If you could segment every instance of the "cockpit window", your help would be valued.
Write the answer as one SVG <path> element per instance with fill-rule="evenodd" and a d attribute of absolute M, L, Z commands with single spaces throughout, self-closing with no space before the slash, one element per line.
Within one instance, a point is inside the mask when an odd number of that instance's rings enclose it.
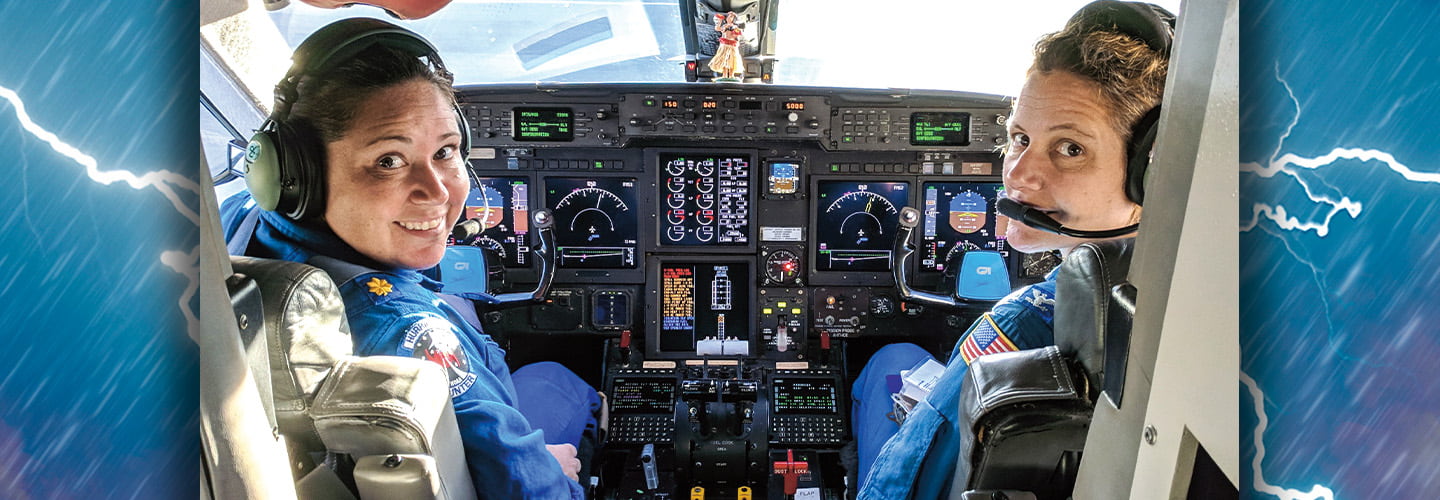
<path fill-rule="evenodd" d="M 776 28 L 774 84 L 869 88 L 913 88 L 955 90 L 1005 95 L 1017 95 L 1036 38 L 1061 26 L 1086 0 L 1042 0 L 981 2 L 945 0 L 900 0 L 879 5 L 872 0 L 783 0 L 771 20 Z M 425 36 L 436 45 L 459 84 L 552 82 L 683 82 L 686 56 L 679 0 L 457 0 L 428 18 L 399 22 Z M 341 18 L 362 16 L 396 21 L 378 8 L 359 6 L 331 10 L 296 2 L 269 15 L 292 49 L 317 28 Z M 1157 2 L 1178 13 L 1178 0 Z"/>

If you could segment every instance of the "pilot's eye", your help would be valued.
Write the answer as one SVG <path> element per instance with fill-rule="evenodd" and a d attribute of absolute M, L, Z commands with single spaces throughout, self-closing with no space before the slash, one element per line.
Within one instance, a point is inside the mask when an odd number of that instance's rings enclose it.
<path fill-rule="evenodd" d="M 1027 134 L 1018 132 L 1010 134 L 1009 149 L 1013 152 L 1017 152 L 1027 147 L 1028 147 L 1030 139 Z"/>
<path fill-rule="evenodd" d="M 397 154 L 387 154 L 378 159 L 375 164 L 379 169 L 390 170 L 397 169 L 403 167 L 406 163 L 403 157 Z"/>
<path fill-rule="evenodd" d="M 434 160 L 448 160 L 453 158 L 456 156 L 457 148 L 453 146 L 444 146 L 434 154 Z"/>
<path fill-rule="evenodd" d="M 1085 151 L 1083 147 L 1073 142 L 1067 141 L 1063 141 L 1057 145 L 1056 151 L 1063 156 L 1070 157 L 1077 157 L 1082 155 Z"/>

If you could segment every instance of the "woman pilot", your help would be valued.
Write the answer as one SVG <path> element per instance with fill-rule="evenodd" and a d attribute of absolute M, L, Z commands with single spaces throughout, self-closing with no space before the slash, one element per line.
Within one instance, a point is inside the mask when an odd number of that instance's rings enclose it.
<path fill-rule="evenodd" d="M 1007 124 L 1009 138 L 1003 166 L 1005 196 L 1070 228 L 1097 230 L 1129 226 L 1140 221 L 1140 200 L 1127 192 L 1127 150 L 1134 125 L 1155 112 L 1163 94 L 1174 15 L 1152 4 L 1100 0 L 1084 7 L 1059 31 L 1040 38 L 1034 49 L 1034 60 Z M 958 413 L 960 386 L 971 360 L 987 353 L 1036 348 L 1054 344 L 1053 319 L 1056 272 L 1052 272 L 1044 281 L 1016 290 L 980 317 L 956 343 L 948 365 L 925 401 L 920 401 L 899 426 L 887 417 L 893 406 L 885 378 L 931 357 L 914 344 L 893 344 L 877 350 L 852 386 L 852 420 L 855 424 L 862 499 L 943 498 L 948 495 L 959 447 Z M 1049 232 L 1012 219 L 1005 235 L 1009 246 L 1027 253 L 1057 250 L 1063 255 L 1088 240 Z"/>
<path fill-rule="evenodd" d="M 247 255 L 316 264 L 335 276 L 338 267 L 355 277 L 337 283 L 345 303 L 356 355 L 412 355 L 444 366 L 471 476 L 481 498 L 584 498 L 575 449 L 601 403 L 594 390 L 557 363 L 535 363 L 510 373 L 499 345 L 435 295 L 439 285 L 419 272 L 440 263 L 452 225 L 460 218 L 470 186 L 464 150 L 469 137 L 454 98 L 451 78 L 431 45 L 417 35 L 385 21 L 359 18 L 339 21 L 318 30 L 296 49 L 294 66 L 277 88 L 275 110 L 252 142 L 246 159 L 250 192 L 227 201 L 221 209 L 228 240 L 241 239 Z M 270 184 L 255 171 L 272 170 Z"/>

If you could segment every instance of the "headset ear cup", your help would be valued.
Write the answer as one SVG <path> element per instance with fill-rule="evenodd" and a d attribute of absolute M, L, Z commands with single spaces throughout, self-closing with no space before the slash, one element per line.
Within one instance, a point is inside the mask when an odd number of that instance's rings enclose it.
<path fill-rule="evenodd" d="M 277 130 L 283 143 L 279 145 L 280 151 L 285 155 L 281 170 L 282 174 L 280 203 L 275 210 L 294 220 L 301 221 L 323 215 L 326 195 L 325 182 L 325 156 L 322 143 L 317 134 L 311 133 L 307 127 L 278 122 Z"/>
<path fill-rule="evenodd" d="M 1157 105 L 1141 117 L 1132 127 L 1131 138 L 1127 147 L 1126 194 L 1129 199 L 1139 205 L 1143 205 L 1145 176 L 1146 176 L 1158 130 L 1161 107 Z"/>
<path fill-rule="evenodd" d="M 260 208 L 270 211 L 277 210 L 281 195 L 281 166 L 283 155 L 278 146 L 277 134 L 272 124 L 268 123 L 253 135 L 247 146 L 244 167 L 244 179 L 250 194 Z"/>

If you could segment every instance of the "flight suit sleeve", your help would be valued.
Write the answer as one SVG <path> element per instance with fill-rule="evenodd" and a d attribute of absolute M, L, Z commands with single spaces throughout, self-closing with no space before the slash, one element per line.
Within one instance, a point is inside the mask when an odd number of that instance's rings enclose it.
<path fill-rule="evenodd" d="M 517 408 L 513 386 L 501 351 L 485 338 L 478 347 L 468 334 L 438 313 L 425 311 L 400 316 L 384 329 L 387 334 L 372 337 L 371 345 L 359 346 L 362 354 L 416 357 L 437 363 L 445 369 L 470 473 L 480 498 L 584 499 L 584 490 L 579 483 L 567 477 L 554 457 L 546 448 L 543 433 L 532 427 Z"/>

